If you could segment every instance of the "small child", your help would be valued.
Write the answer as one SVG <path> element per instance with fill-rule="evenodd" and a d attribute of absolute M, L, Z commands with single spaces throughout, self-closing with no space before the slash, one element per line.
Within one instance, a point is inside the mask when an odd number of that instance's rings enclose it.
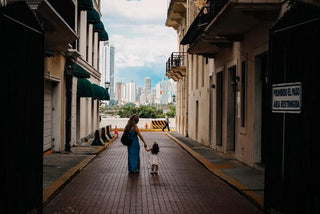
<path fill-rule="evenodd" d="M 152 166 L 151 167 L 151 174 L 158 174 L 158 171 L 159 159 L 157 155 L 159 152 L 159 147 L 157 143 L 158 142 L 154 142 L 152 148 L 146 148 L 147 153 L 148 152 L 151 151 L 151 157 L 150 161 Z"/>

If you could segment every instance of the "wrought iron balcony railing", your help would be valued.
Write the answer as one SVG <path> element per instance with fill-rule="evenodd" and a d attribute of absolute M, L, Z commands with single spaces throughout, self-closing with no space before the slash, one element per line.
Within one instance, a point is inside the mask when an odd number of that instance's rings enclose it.
<path fill-rule="evenodd" d="M 169 58 L 166 64 L 166 72 L 168 72 L 173 68 L 182 67 L 180 66 L 185 66 L 185 61 L 186 53 L 184 52 L 173 52 Z"/>
<path fill-rule="evenodd" d="M 175 81 L 179 81 L 177 80 L 181 79 L 186 76 L 186 53 L 184 52 L 173 52 L 169 58 L 166 64 L 166 76 L 173 79 Z"/>
<path fill-rule="evenodd" d="M 181 42 L 182 45 L 192 44 L 197 38 L 205 29 L 208 25 L 217 15 L 224 6 L 229 0 L 207 0 L 207 1 L 206 5 L 202 8 L 190 26 L 187 32 Z"/>

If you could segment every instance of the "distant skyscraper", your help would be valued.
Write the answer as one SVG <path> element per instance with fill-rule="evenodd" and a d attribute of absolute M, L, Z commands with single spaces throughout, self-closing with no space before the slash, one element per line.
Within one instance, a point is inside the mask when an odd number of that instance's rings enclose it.
<path fill-rule="evenodd" d="M 99 69 L 101 74 L 100 86 L 105 87 L 105 83 L 109 77 L 108 72 L 109 71 L 108 66 L 109 68 L 108 64 L 109 48 L 109 42 L 101 42 L 100 57 L 101 61 L 100 59 Z"/>
<path fill-rule="evenodd" d="M 114 62 L 115 48 L 111 46 L 110 49 L 110 91 L 109 89 L 110 96 L 110 100 L 114 100 L 115 98 L 115 93 L 114 76 Z"/>
<path fill-rule="evenodd" d="M 121 86 L 121 102 L 123 103 L 127 103 L 128 99 L 127 101 L 127 88 L 126 83 L 122 83 Z"/>
<path fill-rule="evenodd" d="M 116 82 L 115 85 L 115 100 L 119 102 L 119 104 L 122 100 L 121 99 L 121 87 L 122 83 L 120 82 Z"/>
<path fill-rule="evenodd" d="M 143 91 L 143 88 L 140 86 L 139 85 L 136 89 L 137 93 L 136 91 L 136 101 L 140 102 L 140 97 Z"/>
<path fill-rule="evenodd" d="M 161 82 L 158 82 L 156 85 L 155 91 L 156 89 L 155 98 L 155 103 L 157 104 L 161 104 L 160 100 L 161 100 L 162 93 Z"/>
<path fill-rule="evenodd" d="M 150 94 L 151 92 L 151 79 L 148 77 L 146 77 L 145 80 L 145 87 L 144 91 L 146 96 Z"/>
<path fill-rule="evenodd" d="M 129 82 L 131 83 L 127 83 L 128 92 L 127 97 L 128 102 L 136 102 L 136 84 L 133 82 Z"/>
<path fill-rule="evenodd" d="M 109 42 L 103 42 L 101 46 L 100 59 L 100 65 L 101 79 L 100 85 L 103 87 L 105 87 L 105 82 L 109 82 L 110 84 L 109 89 L 108 91 L 110 96 L 110 100 L 114 100 L 115 98 L 115 94 L 114 75 L 114 56 L 115 48 L 110 46 Z"/>

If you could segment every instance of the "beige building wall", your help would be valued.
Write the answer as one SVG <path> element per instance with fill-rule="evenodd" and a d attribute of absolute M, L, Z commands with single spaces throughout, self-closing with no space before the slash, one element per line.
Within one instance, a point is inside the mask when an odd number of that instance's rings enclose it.
<path fill-rule="evenodd" d="M 177 87 L 177 105 L 176 128 L 178 133 L 188 136 L 204 145 L 208 146 L 234 158 L 250 166 L 255 166 L 261 162 L 262 114 L 262 81 L 264 81 L 259 68 L 259 55 L 268 52 L 268 33 L 272 23 L 262 22 L 250 29 L 247 33 L 243 34 L 240 40 L 232 43 L 231 47 L 224 47 L 216 54 L 214 58 L 207 58 L 197 54 L 192 55 L 188 54 L 186 67 L 187 75 L 183 80 L 179 80 Z M 189 0 L 183 3 L 186 7 L 185 17 L 181 18 L 177 29 L 179 51 L 187 51 L 190 46 L 183 46 L 179 44 L 191 25 L 205 1 L 193 1 Z M 241 88 L 242 80 L 242 70 L 243 64 L 245 71 L 245 89 Z M 235 93 L 231 84 L 236 78 L 237 85 Z M 242 115 L 242 107 L 244 106 L 244 115 Z M 245 100 L 241 100 L 244 93 L 245 95 Z M 173 18 L 176 15 L 168 13 Z M 246 105 L 241 105 L 243 101 Z M 244 126 L 242 123 L 244 118 Z"/>
<path fill-rule="evenodd" d="M 44 84 L 48 91 L 44 93 L 47 95 L 47 99 L 50 99 L 51 105 L 49 109 L 47 109 L 48 113 L 44 118 L 44 130 L 46 130 L 44 134 L 44 140 L 51 144 L 51 148 L 47 147 L 43 149 L 51 149 L 56 152 L 64 150 L 65 134 L 65 103 L 64 96 L 65 92 L 64 71 L 64 67 L 66 60 L 65 56 L 56 51 L 54 57 L 45 58 L 45 82 Z M 50 136 L 50 140 L 48 137 L 45 136 Z"/>
<path fill-rule="evenodd" d="M 208 146 L 210 145 L 209 138 L 209 98 L 209 64 L 208 60 L 201 56 L 195 55 L 190 55 L 188 58 L 188 69 L 189 86 L 188 99 L 188 133 L 189 137 L 198 141 L 203 144 Z"/>
<path fill-rule="evenodd" d="M 98 33 L 93 31 L 93 25 L 87 23 L 87 11 L 83 10 L 79 11 L 77 7 L 75 15 L 75 25 L 73 31 L 68 34 L 74 34 L 73 47 L 67 44 L 72 42 L 66 40 L 64 45 L 50 46 L 54 51 L 54 55 L 49 55 L 44 58 L 45 62 L 44 105 L 44 151 L 52 149 L 53 151 L 58 152 L 65 150 L 66 138 L 66 119 L 67 109 L 65 70 L 66 61 L 68 59 L 79 65 L 87 71 L 90 75 L 90 82 L 99 85 L 101 76 L 98 70 L 99 58 L 99 46 Z M 92 98 L 77 98 L 77 82 L 78 78 L 72 76 L 72 83 L 71 87 L 72 91 L 71 100 L 71 132 L 70 146 L 72 146 L 85 137 L 92 137 L 99 125 L 98 112 L 99 101 Z M 100 12 L 100 0 L 93 0 L 96 10 Z M 76 2 L 74 2 L 76 7 Z"/>
<path fill-rule="evenodd" d="M 226 49 L 222 49 L 217 55 L 215 59 L 215 76 L 214 80 L 216 85 L 217 73 L 222 72 L 223 74 L 223 89 L 222 132 L 222 146 L 215 146 L 218 150 L 226 154 L 228 154 L 245 163 L 251 166 L 260 162 L 261 158 L 260 151 L 261 153 L 261 128 L 261 101 L 255 99 L 261 99 L 261 94 L 257 97 L 256 93 L 260 90 L 261 85 L 257 84 L 256 79 L 257 72 L 255 68 L 255 56 L 267 52 L 268 42 L 268 26 L 261 24 L 244 35 L 244 39 L 240 42 L 234 42 L 232 48 Z M 241 112 L 240 102 L 242 94 L 240 90 L 241 86 L 241 81 L 238 81 L 238 91 L 236 92 L 235 115 L 235 149 L 230 149 L 230 143 L 233 133 L 230 132 L 231 126 L 230 120 L 234 119 L 230 115 L 230 109 L 233 101 L 230 98 L 230 73 L 228 69 L 233 66 L 236 66 L 236 76 L 239 76 L 241 80 L 241 64 L 244 60 L 246 63 L 246 84 L 245 127 L 241 126 Z M 213 129 L 217 129 L 217 124 L 212 124 Z M 212 138 L 216 140 L 216 136 Z"/>
<path fill-rule="evenodd" d="M 101 74 L 98 70 L 99 58 L 99 46 L 98 33 L 93 31 L 93 25 L 87 23 L 87 11 L 81 11 L 80 22 L 80 33 L 79 50 L 81 55 L 77 62 L 79 64 L 89 72 L 91 77 L 88 80 L 93 84 L 100 85 Z M 79 124 L 75 126 L 80 130 L 76 131 L 77 135 L 75 138 L 79 142 L 84 140 L 86 138 L 90 138 L 94 136 L 94 132 L 99 128 L 99 119 L 98 121 L 99 114 L 98 107 L 100 101 L 89 97 L 81 97 L 79 102 L 80 106 L 78 109 L 79 110 L 79 114 L 77 123 Z M 95 1 L 95 7 L 99 6 L 98 1 Z M 85 51 L 88 45 L 88 53 Z"/>

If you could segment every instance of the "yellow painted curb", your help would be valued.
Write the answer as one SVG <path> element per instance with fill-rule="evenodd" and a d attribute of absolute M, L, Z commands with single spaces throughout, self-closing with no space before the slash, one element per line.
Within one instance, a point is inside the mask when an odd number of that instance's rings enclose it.
<path fill-rule="evenodd" d="M 89 156 L 77 165 L 69 170 L 64 174 L 57 180 L 54 182 L 43 191 L 43 204 L 46 204 L 50 198 L 52 196 L 53 196 L 56 191 L 64 184 L 78 171 L 79 171 L 85 167 L 94 157 L 95 156 Z"/>
<path fill-rule="evenodd" d="M 99 146 L 99 148 L 93 152 L 92 151 L 92 156 L 89 156 L 82 161 L 77 165 L 73 167 L 70 169 L 57 180 L 45 189 L 43 191 L 43 205 L 45 205 L 49 200 L 59 189 L 60 188 L 79 171 L 80 171 L 86 166 L 87 166 L 90 161 L 95 158 L 96 155 L 100 153 L 112 142 L 119 136 L 115 135 L 110 141 L 103 146 Z"/>
<path fill-rule="evenodd" d="M 139 129 L 140 131 L 149 132 L 162 132 L 162 129 Z M 124 131 L 124 129 L 122 128 L 118 129 L 116 130 L 118 131 Z M 174 129 L 170 129 L 172 131 L 176 131 Z M 169 132 L 166 130 L 164 130 L 164 132 Z M 112 129 L 113 131 L 116 129 Z"/>
<path fill-rule="evenodd" d="M 110 145 L 110 143 L 114 141 L 118 136 L 119 135 L 115 135 L 111 140 L 104 144 L 104 146 L 98 146 L 98 147 L 94 152 L 93 150 L 92 154 L 99 154 L 100 153 L 106 148 Z"/>
<path fill-rule="evenodd" d="M 264 200 L 263 196 L 251 191 L 241 191 L 243 190 L 248 190 L 249 188 L 240 182 L 230 177 L 223 173 L 220 169 L 224 168 L 221 164 L 214 164 L 209 161 L 201 155 L 198 153 L 194 151 L 189 147 L 183 143 L 178 139 L 166 132 L 167 136 L 168 136 L 176 142 L 195 158 L 201 163 L 210 171 L 216 175 L 232 185 L 233 186 L 238 189 L 242 192 L 247 196 L 262 209 L 264 205 Z M 229 164 L 228 166 L 224 167 L 226 168 L 230 168 Z"/>

